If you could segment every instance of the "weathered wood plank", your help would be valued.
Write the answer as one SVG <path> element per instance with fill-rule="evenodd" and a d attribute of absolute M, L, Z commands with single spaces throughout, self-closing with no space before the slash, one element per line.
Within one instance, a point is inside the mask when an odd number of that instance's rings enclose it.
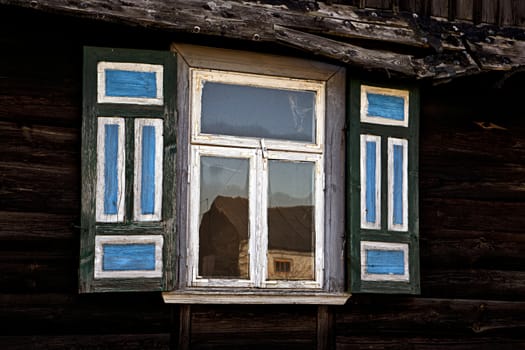
<path fill-rule="evenodd" d="M 476 268 L 485 269 L 495 269 L 521 271 L 525 265 L 525 258 L 523 254 L 525 250 L 525 235 L 516 233 L 486 232 L 467 231 L 433 228 L 431 224 L 428 228 L 424 227 L 424 236 L 420 240 L 420 246 L 421 266 L 426 269 L 450 269 L 461 268 L 472 269 Z"/>
<path fill-rule="evenodd" d="M 525 202 L 500 202 L 494 201 L 436 198 L 431 198 L 427 199 L 422 196 L 421 207 L 421 221 L 422 225 L 426 225 L 431 224 L 443 229 L 448 229 L 467 230 L 481 232 L 499 232 L 519 233 L 523 232 L 523 216 L 516 213 L 525 213 Z"/>
<path fill-rule="evenodd" d="M 469 21 L 473 19 L 473 12 L 474 0 L 456 0 L 456 18 L 460 20 L 469 20 Z"/>
<path fill-rule="evenodd" d="M 20 241 L 46 241 L 69 240 L 75 237 L 76 231 L 79 224 L 78 213 L 64 214 L 51 214 L 43 212 L 26 212 L 0 211 L 0 222 L 3 222 L 0 226 L 0 241 L 7 241 L 15 240 Z"/>
<path fill-rule="evenodd" d="M 213 306 L 208 307 L 202 306 L 192 306 L 192 349 L 221 349 L 234 346 L 248 348 L 259 348 L 277 346 L 288 349 L 316 349 L 316 324 L 317 306 L 286 306 L 276 305 L 274 306 Z"/>
<path fill-rule="evenodd" d="M 36 335 L 6 336 L 0 337 L 0 347 L 4 349 L 17 350 L 33 349 L 38 350 L 65 349 L 91 349 L 108 350 L 120 348 L 141 350 L 146 349 L 151 349 L 166 350 L 170 349 L 170 334 L 108 334 L 102 333 L 98 334 L 56 335 Z"/>
<path fill-rule="evenodd" d="M 525 340 L 503 337 L 480 337 L 476 336 L 459 338 L 451 336 L 445 336 L 441 338 L 435 337 L 409 337 L 397 337 L 389 335 L 383 335 L 379 337 L 377 336 L 342 336 L 337 338 L 337 350 L 368 350 L 372 349 L 393 350 L 409 348 L 409 349 L 432 350 L 436 349 L 467 350 L 490 349 L 496 348 L 511 349 L 520 349 L 525 347 Z"/>
<path fill-rule="evenodd" d="M 499 36 L 489 36 L 483 41 L 475 41 L 467 40 L 469 48 L 475 54 L 481 65 L 482 69 L 487 70 L 508 70 L 525 65 L 525 42 Z"/>
<path fill-rule="evenodd" d="M 432 3 L 432 16 L 440 17 L 443 18 L 447 18 L 448 16 L 448 5 L 449 1 L 447 0 L 433 0 Z"/>
<path fill-rule="evenodd" d="M 341 61 L 354 64 L 361 65 L 370 70 L 385 70 L 412 76 L 416 75 L 425 76 L 426 72 L 417 73 L 411 56 L 365 49 L 351 44 L 345 44 L 318 36 L 302 32 L 279 26 L 276 26 L 276 36 L 277 40 L 290 46 L 312 52 Z M 417 68 L 422 70 L 422 66 Z"/>
<path fill-rule="evenodd" d="M 71 164 L 77 163 L 79 142 L 79 137 L 78 130 L 72 128 L 52 127 L 39 125 L 0 121 L 0 156 L 1 162 L 21 162 L 31 164 L 56 165 Z"/>
<path fill-rule="evenodd" d="M 422 294 L 428 297 L 474 299 L 497 300 L 525 300 L 525 271 L 483 270 L 485 269 L 447 270 L 429 270 L 422 267 L 421 277 L 421 286 Z"/>
<path fill-rule="evenodd" d="M 317 350 L 329 350 L 334 348 L 335 342 L 335 327 L 334 313 L 332 308 L 328 306 L 319 306 L 317 314 Z"/>
<path fill-rule="evenodd" d="M 388 337 L 394 334 L 398 337 L 452 338 L 457 337 L 493 337 L 504 336 L 519 329 L 523 329 L 525 322 L 524 312 L 525 302 L 454 299 L 422 298 L 410 298 L 399 296 L 391 296 L 371 295 L 369 296 L 353 296 L 347 305 L 337 308 L 336 318 L 337 328 L 337 338 L 340 342 L 340 337 L 367 336 L 378 338 Z"/>
<path fill-rule="evenodd" d="M 42 208 L 46 208 L 46 212 L 53 213 L 78 213 L 79 207 L 79 169 L 71 166 L 50 166 L 13 162 L 0 163 L 0 175 L 2 178 L 0 185 L 0 208 L 8 208 L 13 211 L 17 211 L 42 212 Z"/>

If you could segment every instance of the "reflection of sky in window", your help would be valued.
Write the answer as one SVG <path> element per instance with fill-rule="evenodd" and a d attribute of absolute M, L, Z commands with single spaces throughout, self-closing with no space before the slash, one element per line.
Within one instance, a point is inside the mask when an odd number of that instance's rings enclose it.
<path fill-rule="evenodd" d="M 279 207 L 307 205 L 313 205 L 314 175 L 314 163 L 310 162 L 298 162 L 274 160 L 269 160 L 269 167 L 268 192 L 269 197 L 268 200 L 268 207 Z"/>
<path fill-rule="evenodd" d="M 287 90 L 225 84 L 221 83 L 205 82 L 202 93 L 201 133 L 216 134 L 289 140 L 305 142 L 315 142 L 315 99 L 316 93 L 312 91 Z"/>
<path fill-rule="evenodd" d="M 201 165 L 200 210 L 201 218 L 204 213 L 208 211 L 213 202 L 217 196 L 236 197 L 248 198 L 248 183 L 249 159 L 230 158 L 207 156 L 201 156 Z"/>

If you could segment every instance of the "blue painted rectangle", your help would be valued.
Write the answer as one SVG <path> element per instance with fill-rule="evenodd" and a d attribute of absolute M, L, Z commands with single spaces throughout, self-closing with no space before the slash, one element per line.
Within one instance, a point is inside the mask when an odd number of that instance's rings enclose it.
<path fill-rule="evenodd" d="M 155 270 L 155 244 L 151 243 L 146 244 L 103 244 L 103 254 L 102 271 L 142 271 L 146 270 L 148 271 Z"/>
<path fill-rule="evenodd" d="M 402 97 L 372 93 L 367 93 L 368 104 L 368 108 L 367 115 L 371 117 L 379 117 L 399 121 L 403 121 L 405 117 L 404 110 L 404 105 L 405 101 Z"/>
<path fill-rule="evenodd" d="M 119 147 L 118 143 L 119 133 L 119 125 L 115 124 L 106 124 L 104 127 L 104 155 L 105 159 L 104 170 L 104 214 L 117 214 L 118 210 L 118 157 Z"/>
<path fill-rule="evenodd" d="M 376 185 L 377 181 L 376 176 L 376 168 L 377 164 L 376 155 L 376 149 L 377 145 L 376 142 L 367 141 L 366 144 L 366 221 L 370 223 L 376 223 Z"/>
<path fill-rule="evenodd" d="M 393 223 L 397 225 L 403 225 L 403 176 L 403 146 L 399 145 L 393 145 Z"/>
<path fill-rule="evenodd" d="M 142 162 L 141 185 L 141 214 L 154 214 L 155 208 L 155 163 L 156 151 L 155 126 L 143 126 L 142 131 Z"/>
<path fill-rule="evenodd" d="M 404 264 L 404 251 L 400 250 L 366 250 L 366 270 L 368 274 L 404 275 L 405 271 Z"/>
<path fill-rule="evenodd" d="M 109 69 L 105 69 L 105 92 L 106 96 L 120 97 L 145 98 L 157 98 L 157 89 L 156 72 L 142 72 L 121 70 Z"/>

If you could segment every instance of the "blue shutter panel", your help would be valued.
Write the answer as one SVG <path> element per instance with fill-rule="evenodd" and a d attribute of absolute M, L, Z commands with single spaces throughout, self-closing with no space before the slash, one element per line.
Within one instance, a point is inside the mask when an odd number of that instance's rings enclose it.
<path fill-rule="evenodd" d="M 419 106 L 417 90 L 413 88 L 378 85 L 353 80 L 350 87 L 350 103 L 348 113 L 349 127 L 347 155 L 349 159 L 348 196 L 348 231 L 350 243 L 348 253 L 349 284 L 351 293 L 395 293 L 418 294 L 420 289 L 419 272 L 419 255 L 418 238 L 419 234 L 418 211 L 418 160 Z"/>
<path fill-rule="evenodd" d="M 174 143 L 175 139 L 174 86 L 176 67 L 175 55 L 164 52 L 87 47 L 84 50 L 82 148 L 82 182 L 81 243 L 79 281 L 79 292 L 138 291 L 163 291 L 173 289 L 175 281 L 173 252 L 175 239 L 174 221 L 175 207 L 174 189 L 175 163 Z"/>

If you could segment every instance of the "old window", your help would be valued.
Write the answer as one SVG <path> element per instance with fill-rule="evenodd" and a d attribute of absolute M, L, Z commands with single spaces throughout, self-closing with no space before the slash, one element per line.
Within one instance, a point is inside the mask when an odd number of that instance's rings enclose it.
<path fill-rule="evenodd" d="M 85 48 L 82 142 L 82 226 L 80 264 L 80 292 L 133 291 L 162 291 L 165 302 L 184 303 L 285 303 L 344 304 L 350 292 L 391 292 L 412 293 L 418 292 L 417 232 L 417 95 L 413 90 L 352 81 L 348 90 L 345 68 L 314 61 L 266 54 L 175 44 L 170 52 L 95 48 Z"/>
<path fill-rule="evenodd" d="M 212 70 L 191 69 L 191 110 L 190 183 L 188 279 L 190 286 L 230 286 L 268 288 L 323 288 L 324 237 L 324 122 L 325 86 L 324 82 Z M 272 274 L 272 261 L 277 258 L 285 258 L 294 262 L 295 268 L 284 277 Z"/>

